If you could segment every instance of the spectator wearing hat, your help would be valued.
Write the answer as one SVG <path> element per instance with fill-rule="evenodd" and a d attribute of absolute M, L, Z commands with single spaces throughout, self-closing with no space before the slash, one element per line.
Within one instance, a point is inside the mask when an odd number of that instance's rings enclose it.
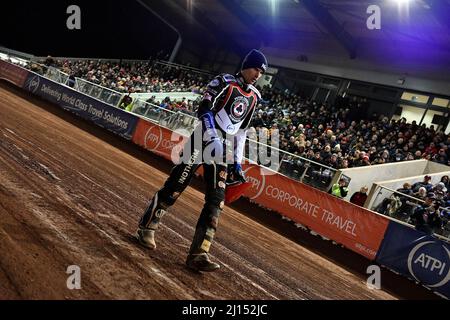
<path fill-rule="evenodd" d="M 370 159 L 369 155 L 365 154 L 362 158 L 362 166 L 366 166 L 371 165 L 370 160 Z"/>

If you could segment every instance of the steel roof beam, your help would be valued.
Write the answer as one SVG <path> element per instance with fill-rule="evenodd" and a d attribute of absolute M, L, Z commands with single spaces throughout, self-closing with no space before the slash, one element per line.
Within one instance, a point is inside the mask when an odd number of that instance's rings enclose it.
<path fill-rule="evenodd" d="M 237 17 L 243 24 L 249 28 L 254 35 L 257 40 L 262 44 L 268 45 L 270 41 L 270 31 L 260 24 L 255 22 L 255 18 L 251 16 L 248 12 L 244 10 L 238 2 L 234 0 L 219 0 L 223 7 L 225 7 L 229 12 Z"/>
<path fill-rule="evenodd" d="M 430 8 L 430 10 L 440 23 L 445 26 L 450 30 L 450 6 L 446 1 L 440 0 L 425 0 L 425 2 Z"/>
<path fill-rule="evenodd" d="M 311 15 L 315 17 L 318 21 L 346 50 L 348 52 L 351 59 L 356 59 L 356 43 L 352 36 L 348 33 L 330 13 L 327 9 L 320 4 L 318 0 L 303 0 L 298 3 L 303 5 Z"/>
<path fill-rule="evenodd" d="M 229 48 L 233 51 L 240 56 L 245 55 L 247 50 L 240 45 L 235 41 L 227 34 L 220 29 L 212 20 L 208 18 L 208 15 L 197 7 L 194 0 L 192 7 L 188 9 L 178 1 L 173 1 L 178 5 L 187 11 L 192 17 L 195 20 L 210 32 L 212 33 L 219 43 L 223 43 L 223 45 Z"/>

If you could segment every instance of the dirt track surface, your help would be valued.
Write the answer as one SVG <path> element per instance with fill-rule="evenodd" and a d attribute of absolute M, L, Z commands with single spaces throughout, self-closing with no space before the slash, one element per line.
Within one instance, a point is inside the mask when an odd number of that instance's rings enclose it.
<path fill-rule="evenodd" d="M 19 90 L 0 82 L 0 298 L 7 299 L 303 299 L 397 299 L 383 290 L 368 290 L 363 277 L 356 275 L 327 259 L 277 233 L 227 206 L 222 213 L 216 238 L 211 250 L 212 259 L 223 265 L 219 271 L 211 274 L 196 274 L 185 268 L 184 262 L 194 231 L 194 227 L 203 202 L 203 193 L 189 186 L 165 217 L 156 237 L 158 247 L 154 252 L 140 247 L 134 238 L 137 222 L 150 197 L 164 182 L 168 174 L 140 160 L 73 124 L 78 121 L 81 127 L 89 126 L 81 120 L 66 121 L 47 109 L 58 109 L 36 98 L 29 98 Z M 65 284 L 69 275 L 65 272 L 70 264 L 81 267 L 81 290 L 69 290 Z M 99 134 L 103 132 L 101 128 L 92 130 Z"/>

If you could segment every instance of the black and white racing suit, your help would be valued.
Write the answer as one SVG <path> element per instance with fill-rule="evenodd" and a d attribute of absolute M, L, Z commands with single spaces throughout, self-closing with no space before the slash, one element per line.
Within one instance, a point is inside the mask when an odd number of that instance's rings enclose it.
<path fill-rule="evenodd" d="M 197 115 L 201 123 L 197 128 L 202 134 L 192 134 L 186 144 L 182 153 L 183 162 L 174 167 L 164 185 L 155 195 L 140 221 L 140 228 L 157 229 L 161 216 L 169 206 L 173 205 L 179 196 L 189 184 L 197 168 L 202 164 L 204 169 L 204 179 L 206 183 L 205 203 L 197 223 L 194 237 L 189 254 L 208 252 L 217 228 L 219 215 L 224 205 L 225 191 L 225 183 L 227 176 L 227 166 L 225 162 L 225 148 L 214 148 L 211 154 L 215 155 L 214 160 L 206 160 L 206 151 L 210 145 L 224 145 L 224 139 L 233 140 L 232 145 L 234 149 L 232 162 L 241 163 L 245 146 L 246 132 L 256 107 L 260 94 L 254 86 L 245 83 L 241 75 L 221 74 L 213 79 L 208 85 L 199 108 Z M 198 139 L 203 140 L 199 144 Z M 217 152 L 221 153 L 217 158 Z"/>

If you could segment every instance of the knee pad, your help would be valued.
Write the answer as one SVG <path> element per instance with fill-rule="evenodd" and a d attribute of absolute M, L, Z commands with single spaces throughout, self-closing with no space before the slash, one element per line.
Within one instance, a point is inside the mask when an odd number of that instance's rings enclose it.
<path fill-rule="evenodd" d="M 206 205 L 216 207 L 220 209 L 223 209 L 224 205 L 225 195 L 225 184 L 223 181 L 224 187 L 222 188 L 220 187 L 215 189 L 209 190 L 206 193 Z"/>
<path fill-rule="evenodd" d="M 165 187 L 159 191 L 158 192 L 159 199 L 158 203 L 166 209 L 168 207 L 173 205 L 176 201 L 179 196 L 180 196 L 181 192 L 173 191 L 168 188 Z"/>
<path fill-rule="evenodd" d="M 220 213 L 222 210 L 217 206 L 211 205 L 207 205 L 203 210 L 203 211 L 200 218 L 202 220 L 203 224 L 206 228 L 210 228 L 217 229 L 217 224 L 218 226 Z"/>

